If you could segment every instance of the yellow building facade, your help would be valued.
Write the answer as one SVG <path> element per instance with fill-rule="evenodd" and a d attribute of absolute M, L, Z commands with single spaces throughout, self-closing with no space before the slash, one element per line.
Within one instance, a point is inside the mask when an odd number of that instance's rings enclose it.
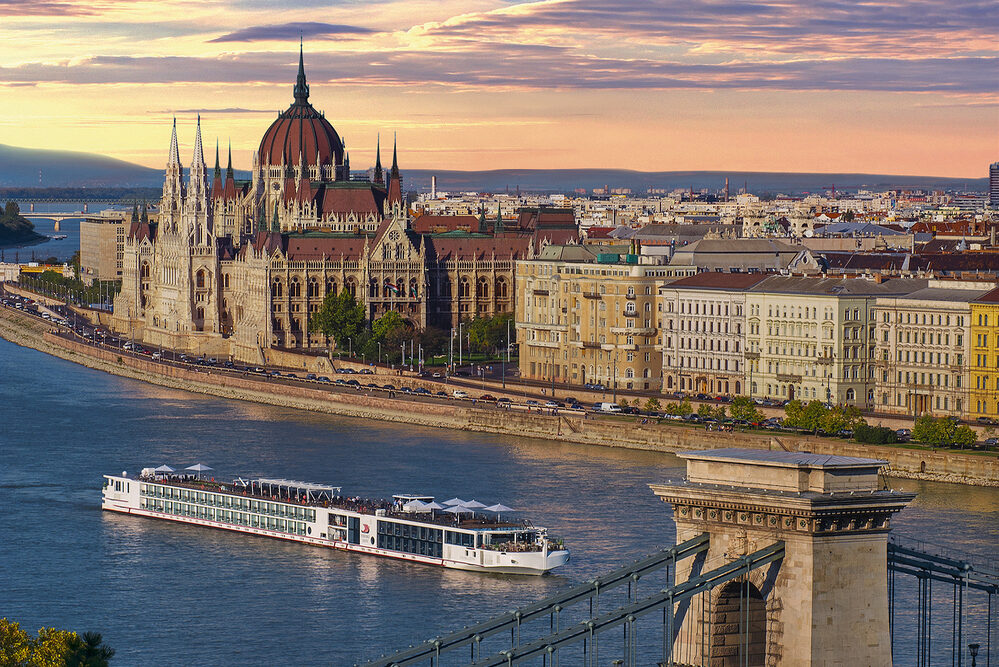
<path fill-rule="evenodd" d="M 971 329 L 970 334 L 969 383 L 970 387 L 972 416 L 999 418 L 999 289 L 994 289 L 970 304 Z"/>
<path fill-rule="evenodd" d="M 666 279 L 669 267 L 629 264 L 624 256 L 597 255 L 582 246 L 546 246 L 536 259 L 516 262 L 516 325 L 520 356 L 520 373 L 523 378 L 570 385 L 601 384 L 607 389 L 660 390 L 662 386 L 662 351 L 658 340 L 657 285 Z"/>

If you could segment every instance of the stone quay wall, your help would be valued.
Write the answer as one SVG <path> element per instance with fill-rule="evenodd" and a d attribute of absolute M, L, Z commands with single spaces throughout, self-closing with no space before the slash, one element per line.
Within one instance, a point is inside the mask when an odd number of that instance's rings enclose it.
<path fill-rule="evenodd" d="M 721 433 L 667 423 L 645 423 L 633 417 L 603 417 L 595 419 L 579 415 L 557 415 L 513 409 L 482 408 L 467 402 L 435 402 L 391 397 L 384 392 L 338 386 L 319 386 L 279 383 L 253 375 L 235 375 L 202 367 L 186 368 L 127 355 L 53 334 L 48 323 L 22 313 L 0 308 L 0 337 L 94 369 L 167 387 L 222 397 L 340 415 L 462 430 L 649 451 L 672 452 L 730 447 L 782 449 L 888 460 L 887 475 L 897 477 L 999 487 L 999 460 L 996 456 L 940 452 L 900 447 L 862 445 L 804 435 L 782 434 L 777 437 L 765 432 L 741 432 Z"/>

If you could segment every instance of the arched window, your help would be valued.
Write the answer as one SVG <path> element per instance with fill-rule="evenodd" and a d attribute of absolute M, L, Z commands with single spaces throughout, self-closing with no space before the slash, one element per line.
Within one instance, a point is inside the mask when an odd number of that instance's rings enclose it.
<path fill-rule="evenodd" d="M 855 400 L 856 394 L 854 389 L 852 388 L 851 388 L 847 390 L 846 395 L 846 399 L 849 400 Z"/>
<path fill-rule="evenodd" d="M 150 267 L 148 262 L 142 262 L 140 269 L 140 276 L 144 279 L 148 279 L 150 275 Z"/>
<path fill-rule="evenodd" d="M 196 319 L 199 320 L 203 320 L 204 318 L 204 311 L 203 307 L 198 307 L 196 310 Z"/>
<path fill-rule="evenodd" d="M 468 298 L 470 291 L 470 282 L 467 277 L 462 277 L 459 283 L 459 298 Z"/>
<path fill-rule="evenodd" d="M 229 289 L 230 287 L 230 276 L 227 272 L 223 276 L 223 283 L 224 289 Z"/>
<path fill-rule="evenodd" d="M 410 280 L 409 285 L 409 296 L 416 299 L 419 295 L 418 289 L 418 285 L 415 278 Z"/>
<path fill-rule="evenodd" d="M 283 297 L 283 287 L 282 283 L 277 279 L 272 285 L 271 293 L 272 291 L 272 297 Z"/>
<path fill-rule="evenodd" d="M 337 293 L 337 284 L 333 281 L 329 281 L 326 285 L 326 294 L 335 296 Z"/>
<path fill-rule="evenodd" d="M 487 299 L 489 296 L 489 283 L 486 277 L 482 277 L 478 280 L 477 293 L 477 297 L 481 299 Z"/>
<path fill-rule="evenodd" d="M 319 296 L 319 284 L 317 278 L 313 278 L 309 281 L 307 294 L 311 298 Z"/>
<path fill-rule="evenodd" d="M 345 289 L 351 296 L 356 298 L 356 294 L 357 288 L 356 284 L 353 278 L 348 278 L 344 286 Z"/>
<path fill-rule="evenodd" d="M 299 282 L 297 277 L 293 277 L 290 284 L 289 289 L 289 293 L 292 298 L 300 297 L 301 293 L 301 286 Z"/>
<path fill-rule="evenodd" d="M 495 295 L 497 299 L 506 299 L 508 296 L 508 285 L 506 280 L 503 276 L 497 279 L 495 287 Z"/>
<path fill-rule="evenodd" d="M 199 270 L 196 274 L 196 286 L 199 288 L 204 288 L 206 281 L 206 274 L 204 270 Z"/>
<path fill-rule="evenodd" d="M 379 290 L 377 281 L 375 279 L 371 279 L 369 285 L 369 297 L 374 298 L 378 297 Z M 388 294 L 388 291 L 386 289 L 385 294 Z"/>

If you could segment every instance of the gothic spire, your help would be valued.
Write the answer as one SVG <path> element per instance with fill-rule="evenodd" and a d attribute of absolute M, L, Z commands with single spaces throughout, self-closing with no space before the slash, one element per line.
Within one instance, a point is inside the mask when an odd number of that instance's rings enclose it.
<path fill-rule="evenodd" d="M 200 122 L 200 114 L 198 114 L 197 118 L 196 139 L 192 164 L 192 168 L 204 167 L 204 161 L 202 141 Z"/>
<path fill-rule="evenodd" d="M 144 200 L 141 213 L 140 222 L 143 224 L 147 224 L 149 220 L 148 213 L 148 208 L 146 200 Z"/>
<path fill-rule="evenodd" d="M 374 183 L 383 184 L 383 172 L 380 160 L 380 132 L 377 137 L 376 152 L 376 161 L 374 169 Z"/>
<path fill-rule="evenodd" d="M 234 177 L 233 172 L 232 166 L 231 149 L 231 140 L 228 147 L 228 162 L 226 170 L 226 178 L 229 179 Z"/>
<path fill-rule="evenodd" d="M 221 178 L 221 174 L 219 154 L 219 144 L 217 139 L 216 151 L 214 171 L 214 176 L 217 180 Z"/>
<path fill-rule="evenodd" d="M 484 206 L 480 206 L 480 213 L 478 223 L 478 232 L 484 234 L 488 234 L 488 226 Z"/>
<path fill-rule="evenodd" d="M 294 97 L 296 103 L 304 104 L 308 103 L 309 93 L 309 87 L 307 83 L 304 67 L 304 45 L 300 38 L 300 57 L 298 73 L 295 87 L 294 88 Z"/>
<path fill-rule="evenodd" d="M 393 156 L 392 165 L 390 171 L 390 175 L 393 177 L 399 177 L 399 171 L 397 163 L 397 137 L 394 132 L 393 143 Z"/>
<path fill-rule="evenodd" d="M 502 234 L 504 230 L 501 205 L 498 205 L 497 210 L 497 215 L 494 227 L 494 235 L 498 235 Z"/>
<path fill-rule="evenodd" d="M 168 166 L 180 166 L 179 150 L 176 125 L 176 119 L 174 116 L 170 149 L 168 161 Z"/>

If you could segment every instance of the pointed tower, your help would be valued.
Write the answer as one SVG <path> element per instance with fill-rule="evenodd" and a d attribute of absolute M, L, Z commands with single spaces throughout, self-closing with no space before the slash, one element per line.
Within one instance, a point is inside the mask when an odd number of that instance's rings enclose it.
<path fill-rule="evenodd" d="M 162 195 L 161 211 L 169 211 L 179 209 L 182 201 L 183 195 L 182 167 L 180 161 L 176 122 L 176 118 L 174 118 L 167 166 L 165 170 L 165 177 Z"/>
<path fill-rule="evenodd" d="M 144 200 L 141 212 L 140 221 L 141 224 L 148 224 L 149 220 L 148 211 L 148 206 L 146 201 Z"/>
<path fill-rule="evenodd" d="M 504 225 L 502 215 L 502 211 L 501 204 L 498 204 L 497 209 L 497 215 L 496 220 L 494 226 L 494 236 L 500 236 L 504 231 Z"/>
<path fill-rule="evenodd" d="M 274 210 L 271 223 L 271 233 L 280 233 L 280 222 L 279 217 L 278 204 L 275 202 Z"/>
<path fill-rule="evenodd" d="M 212 201 L 220 198 L 222 194 L 223 186 L 220 164 L 219 153 L 219 146 L 217 140 L 215 162 L 211 192 Z"/>
<path fill-rule="evenodd" d="M 236 189 L 234 178 L 234 174 L 232 166 L 231 147 L 231 141 L 228 150 L 228 160 L 223 187 L 223 198 L 226 200 L 234 200 L 237 198 Z"/>
<path fill-rule="evenodd" d="M 397 161 L 397 137 L 393 137 L 393 156 L 392 165 L 390 169 L 388 187 L 387 200 L 389 207 L 402 206 L 402 180 L 399 171 Z"/>
<path fill-rule="evenodd" d="M 200 121 L 200 113 L 197 120 L 196 135 L 188 192 L 191 196 L 195 198 L 195 206 L 201 210 L 205 207 L 201 205 L 207 200 L 208 192 L 208 187 L 207 168 L 204 159 Z"/>
<path fill-rule="evenodd" d="M 484 206 L 480 206 L 480 213 L 478 223 L 478 232 L 482 234 L 487 234 L 489 233 L 485 210 Z"/>
<path fill-rule="evenodd" d="M 304 43 L 300 38 L 300 59 L 298 72 L 296 82 L 294 89 L 294 98 L 296 103 L 303 104 L 307 104 L 309 96 L 309 87 L 307 83 L 304 67 Z"/>
<path fill-rule="evenodd" d="M 376 161 L 374 169 L 374 183 L 381 185 L 384 185 L 384 179 L 382 167 L 380 159 L 380 132 L 377 136 L 376 151 Z"/>

